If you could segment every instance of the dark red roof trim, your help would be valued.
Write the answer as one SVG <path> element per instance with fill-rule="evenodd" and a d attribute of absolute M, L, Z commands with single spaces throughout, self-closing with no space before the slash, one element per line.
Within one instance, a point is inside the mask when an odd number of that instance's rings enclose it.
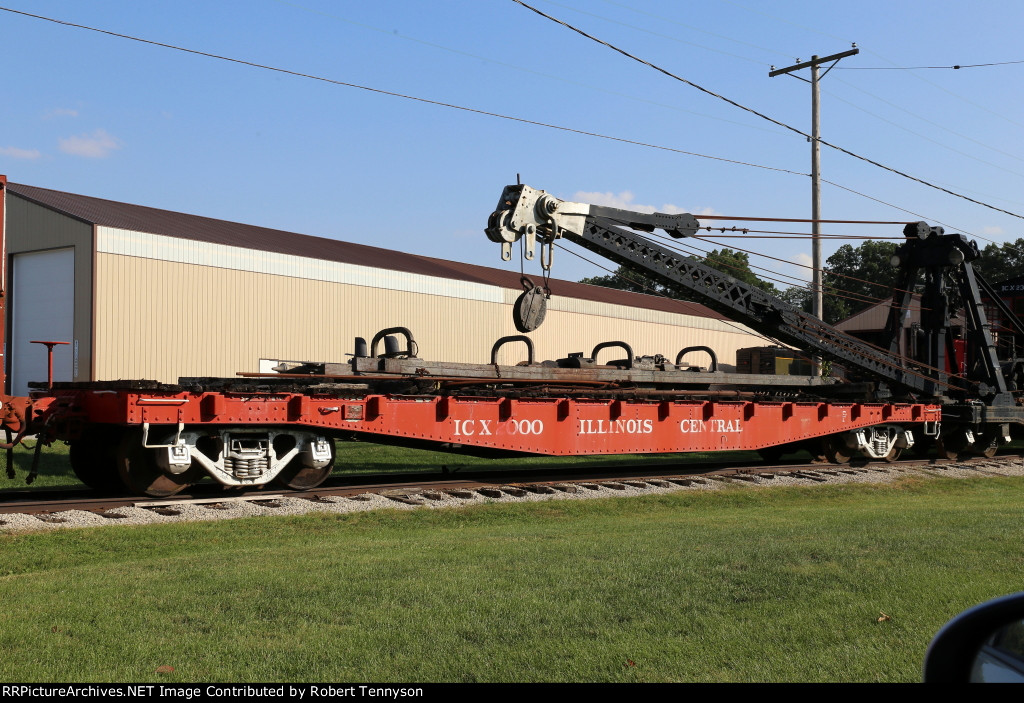
<path fill-rule="evenodd" d="M 44 207 L 90 224 L 225 245 L 431 276 L 516 289 L 520 288 L 520 275 L 514 272 L 422 256 L 375 247 L 124 203 L 13 183 L 8 183 L 8 192 Z M 728 319 L 700 304 L 622 291 L 561 280 L 551 280 L 555 294 L 560 296 L 716 319 Z"/>

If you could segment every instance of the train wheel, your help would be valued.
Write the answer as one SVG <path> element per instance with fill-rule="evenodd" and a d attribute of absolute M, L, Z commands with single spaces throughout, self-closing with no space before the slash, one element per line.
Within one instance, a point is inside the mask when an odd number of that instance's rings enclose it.
<path fill-rule="evenodd" d="M 978 456 L 989 458 L 994 457 L 998 451 L 999 445 L 998 434 L 990 430 L 976 432 L 976 441 L 972 447 L 972 453 Z"/>
<path fill-rule="evenodd" d="M 334 441 L 329 439 L 331 455 L 330 462 L 323 468 L 310 468 L 303 465 L 302 456 L 295 457 L 273 480 L 273 484 L 296 490 L 308 490 L 314 488 L 324 482 L 333 471 L 336 457 L 336 451 Z"/>
<path fill-rule="evenodd" d="M 902 448 L 894 446 L 884 458 L 883 456 L 883 461 L 891 463 L 897 461 L 901 455 L 902 451 Z"/>
<path fill-rule="evenodd" d="M 73 471 L 78 479 L 88 487 L 100 491 L 116 491 L 122 488 L 117 466 L 117 450 L 126 428 L 110 425 L 89 425 L 80 438 L 71 442 L 69 452 L 69 460 Z"/>
<path fill-rule="evenodd" d="M 980 456 L 987 458 L 993 458 L 996 454 L 998 450 L 998 446 L 988 446 L 978 452 Z"/>
<path fill-rule="evenodd" d="M 955 461 L 959 460 L 961 456 L 966 453 L 962 442 L 950 437 L 941 437 L 935 441 L 936 450 L 939 458 Z"/>
<path fill-rule="evenodd" d="M 844 464 L 849 463 L 853 455 L 853 451 L 839 438 L 830 436 L 822 439 L 822 447 L 824 459 L 831 463 L 838 464 Z"/>
<path fill-rule="evenodd" d="M 168 497 L 178 493 L 191 485 L 204 475 L 202 470 L 195 465 L 180 474 L 167 473 L 161 469 L 156 460 L 156 450 L 143 448 L 142 443 L 142 429 L 134 429 L 126 432 L 118 445 L 116 461 L 118 473 L 124 486 L 130 491 L 153 497 Z M 172 437 L 150 437 L 150 443 L 164 443 Z"/>

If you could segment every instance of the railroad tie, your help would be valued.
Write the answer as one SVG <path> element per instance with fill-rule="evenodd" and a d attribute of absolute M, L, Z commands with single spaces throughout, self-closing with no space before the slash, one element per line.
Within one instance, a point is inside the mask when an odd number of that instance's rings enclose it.
<path fill-rule="evenodd" d="M 534 494 L 552 494 L 557 491 L 549 486 L 541 484 L 526 484 L 522 486 L 522 488 Z"/>
<path fill-rule="evenodd" d="M 472 491 L 463 489 L 448 489 L 443 492 L 450 496 L 461 499 L 470 499 L 474 497 Z"/>

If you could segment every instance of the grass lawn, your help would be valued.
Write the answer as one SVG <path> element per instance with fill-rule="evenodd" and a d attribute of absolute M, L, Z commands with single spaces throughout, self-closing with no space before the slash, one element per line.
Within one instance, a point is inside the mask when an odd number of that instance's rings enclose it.
<path fill-rule="evenodd" d="M 458 510 L 383 511 L 363 514 L 286 517 L 138 527 L 119 526 L 27 535 L 0 535 L 0 585 L 5 599 L 0 622 L 0 679 L 7 681 L 747 681 L 916 681 L 930 636 L 954 613 L 988 598 L 1019 590 L 1024 562 L 1024 478 L 992 478 L 968 480 L 906 478 L 897 483 L 758 490 L 739 488 L 636 498 L 479 506 Z M 155 674 L 161 664 L 175 667 L 171 674 Z"/>

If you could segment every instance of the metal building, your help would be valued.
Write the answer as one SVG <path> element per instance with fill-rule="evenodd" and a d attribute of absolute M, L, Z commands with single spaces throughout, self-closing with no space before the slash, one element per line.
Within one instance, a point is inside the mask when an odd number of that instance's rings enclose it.
<path fill-rule="evenodd" d="M 172 382 L 182 375 L 230 376 L 240 371 L 259 371 L 263 360 L 345 361 L 356 336 L 368 338 L 385 327 L 405 326 L 414 333 L 422 357 L 433 360 L 487 362 L 494 340 L 515 333 L 510 307 L 522 290 L 518 273 L 409 254 L 395 251 L 11 183 L 4 193 L 9 266 L 7 353 L 10 393 L 25 394 L 28 381 L 46 380 L 46 350 L 32 340 L 68 341 L 54 352 L 54 379 L 79 381 L 142 378 Z M 546 323 L 531 335 L 540 360 L 591 351 L 597 343 L 613 340 L 627 341 L 638 355 L 660 353 L 672 358 L 683 347 L 702 345 L 715 349 L 725 370 L 735 364 L 736 349 L 765 344 L 761 337 L 698 304 L 554 280 Z M 524 357 L 522 344 L 501 351 L 500 363 L 515 363 Z M 695 353 L 690 363 L 707 364 L 707 358 Z"/>

